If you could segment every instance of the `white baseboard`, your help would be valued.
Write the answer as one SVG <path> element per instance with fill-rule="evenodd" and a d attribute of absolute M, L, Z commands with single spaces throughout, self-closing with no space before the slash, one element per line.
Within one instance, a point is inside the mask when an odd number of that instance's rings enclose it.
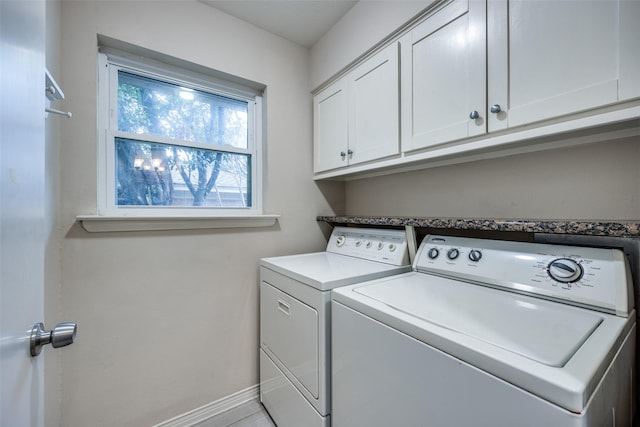
<path fill-rule="evenodd" d="M 259 398 L 259 385 L 255 385 L 200 407 L 158 424 L 152 427 L 189 427 L 242 404 L 255 399 Z"/>

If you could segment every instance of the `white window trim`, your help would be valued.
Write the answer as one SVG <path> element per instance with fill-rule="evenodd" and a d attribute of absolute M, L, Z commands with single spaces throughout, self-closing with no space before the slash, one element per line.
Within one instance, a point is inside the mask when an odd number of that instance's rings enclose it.
<path fill-rule="evenodd" d="M 251 157 L 251 180 L 252 206 L 245 208 L 212 208 L 200 207 L 194 208 L 130 207 L 116 206 L 114 202 L 108 203 L 114 196 L 115 172 L 113 166 L 113 142 L 109 143 L 108 139 L 118 135 L 117 130 L 112 130 L 116 119 L 110 112 L 113 99 L 117 99 L 117 92 L 109 82 L 112 73 L 110 64 L 121 66 L 153 75 L 165 68 L 157 66 L 157 61 L 150 60 L 148 64 L 132 60 L 125 54 L 121 56 L 111 54 L 98 53 L 98 160 L 97 201 L 98 215 L 81 215 L 76 218 L 87 231 L 121 231 L 241 227 L 261 227 L 274 225 L 279 215 L 264 215 L 263 210 L 263 194 L 265 170 L 263 147 L 262 120 L 263 120 L 262 97 L 254 92 L 252 87 L 237 89 L 234 83 L 230 83 L 231 92 L 224 91 L 214 77 L 210 80 L 199 75 L 194 79 L 187 69 L 186 80 L 190 86 L 197 86 L 239 99 L 247 100 L 252 110 L 249 115 L 255 122 L 255 126 L 250 126 L 249 145 Z M 167 72 L 159 75 L 160 78 L 180 82 L 180 76 L 175 67 L 167 66 Z M 110 102 L 103 101 L 110 98 Z"/>
<path fill-rule="evenodd" d="M 142 231 L 181 230 L 206 229 L 259 227 L 269 227 L 274 226 L 280 217 L 280 215 L 261 214 L 263 215 L 235 216 L 228 217 L 220 216 L 198 217 L 191 216 L 185 217 L 120 217 L 93 215 L 80 215 L 75 218 L 87 232 L 119 232 Z"/>

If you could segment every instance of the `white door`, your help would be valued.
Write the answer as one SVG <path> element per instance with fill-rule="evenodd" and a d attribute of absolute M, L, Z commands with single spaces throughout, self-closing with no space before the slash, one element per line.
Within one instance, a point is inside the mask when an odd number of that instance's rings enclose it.
<path fill-rule="evenodd" d="M 348 165 L 348 127 L 347 106 L 346 79 L 343 78 L 332 84 L 314 97 L 314 172 L 320 172 Z"/>
<path fill-rule="evenodd" d="M 348 75 L 350 100 L 348 104 L 349 110 L 349 165 L 355 164 L 381 158 L 399 153 L 400 141 L 399 122 L 400 118 L 399 105 L 399 69 L 398 65 L 399 47 L 397 43 L 392 44 L 357 67 Z"/>
<path fill-rule="evenodd" d="M 619 98 L 619 87 L 625 73 L 633 75 L 629 61 L 637 63 L 637 42 L 621 42 L 627 32 L 638 27 L 636 16 L 633 24 L 623 15 L 638 9 L 636 1 L 596 1 L 586 0 L 564 1 L 488 0 L 488 106 L 499 105 L 501 112 L 489 116 L 489 132 L 586 110 L 617 102 Z M 621 99 L 625 97 L 623 86 Z M 625 45 L 635 43 L 633 48 Z"/>
<path fill-rule="evenodd" d="M 402 85 L 402 150 L 407 151 L 438 145 L 442 143 L 486 133 L 486 35 L 486 2 L 479 0 L 455 0 L 440 9 L 401 39 Z"/>
<path fill-rule="evenodd" d="M 0 425 L 8 427 L 43 426 L 43 390 L 44 366 L 42 357 L 30 357 L 29 336 L 34 323 L 43 321 L 44 240 L 44 91 L 45 3 L 41 1 L 1 0 L 0 5 L 0 183 L 0 240 L 0 380 L 1 388 Z"/>

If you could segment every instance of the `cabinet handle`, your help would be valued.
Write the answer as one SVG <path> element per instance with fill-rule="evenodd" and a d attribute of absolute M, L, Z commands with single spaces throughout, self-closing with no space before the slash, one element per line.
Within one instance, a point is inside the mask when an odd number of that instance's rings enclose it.
<path fill-rule="evenodd" d="M 502 111 L 500 105 L 498 104 L 493 104 L 490 109 L 491 113 L 497 114 L 501 112 Z"/>
<path fill-rule="evenodd" d="M 348 148 L 347 153 L 349 156 L 353 155 L 354 151 L 353 153 L 353 150 L 349 149 Z"/>
<path fill-rule="evenodd" d="M 469 115 L 470 119 L 472 119 L 474 120 L 479 118 L 480 117 L 478 111 L 474 110 Z"/>
<path fill-rule="evenodd" d="M 290 306 L 285 302 L 279 299 L 277 300 L 278 306 L 278 310 L 279 310 L 283 313 L 288 316 L 290 316 Z"/>
<path fill-rule="evenodd" d="M 346 155 L 347 154 L 343 151 L 341 151 L 340 154 L 340 156 L 344 159 Z"/>

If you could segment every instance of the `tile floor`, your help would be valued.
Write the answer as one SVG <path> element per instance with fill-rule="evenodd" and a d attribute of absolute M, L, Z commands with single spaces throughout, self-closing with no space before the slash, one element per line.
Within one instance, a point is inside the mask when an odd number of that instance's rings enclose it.
<path fill-rule="evenodd" d="M 261 403 L 257 399 L 248 402 L 217 415 L 207 420 L 192 426 L 195 427 L 276 427 Z"/>

